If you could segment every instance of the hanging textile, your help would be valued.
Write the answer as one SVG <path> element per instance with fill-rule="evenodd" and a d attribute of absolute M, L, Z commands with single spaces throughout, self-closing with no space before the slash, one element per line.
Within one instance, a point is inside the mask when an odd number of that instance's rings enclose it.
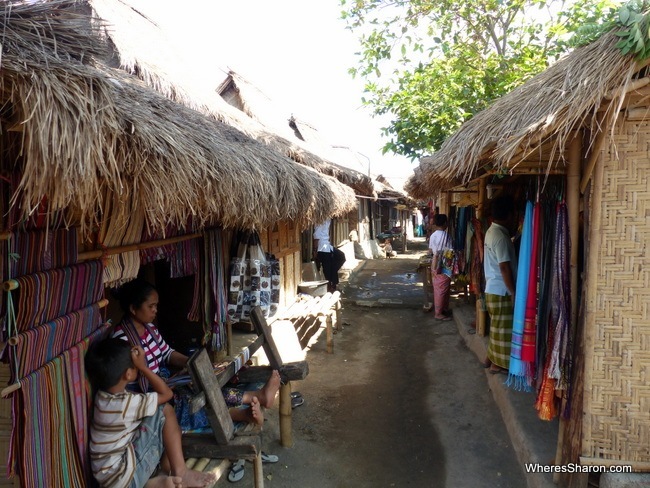
<path fill-rule="evenodd" d="M 19 284 L 19 296 L 17 310 L 16 326 L 19 331 L 23 331 L 85 307 L 100 300 L 104 291 L 101 280 L 103 267 L 101 261 L 89 261 L 72 266 L 19 277 L 17 280 Z"/>
<path fill-rule="evenodd" d="M 274 258 L 265 254 L 260 243 L 259 235 L 255 232 L 242 232 L 237 239 L 237 254 L 231 259 L 230 272 L 230 291 L 228 297 L 228 314 L 231 320 L 242 322 L 250 322 L 250 311 L 253 306 L 260 306 L 265 317 L 269 317 L 269 312 L 277 310 L 279 303 L 279 288 L 280 284 L 279 263 L 273 264 Z M 277 293 L 272 293 L 274 287 Z"/>
<path fill-rule="evenodd" d="M 170 265 L 170 278 L 178 278 L 197 274 L 199 270 L 199 246 L 198 239 L 195 238 L 175 243 L 173 252 L 169 259 Z"/>
<path fill-rule="evenodd" d="M 89 335 L 101 325 L 102 318 L 98 304 L 94 304 L 20 333 L 12 339 L 17 343 L 9 348 L 9 358 L 16 367 L 11 373 L 17 374 L 19 378 L 12 378 L 13 381 L 21 378 L 41 367 L 50 360 L 67 350 Z"/>
<path fill-rule="evenodd" d="M 529 276 L 532 247 L 532 228 L 533 206 L 531 202 L 527 202 L 526 207 L 518 260 L 518 270 L 516 280 L 516 292 L 513 317 L 513 323 L 511 353 L 508 378 L 505 384 L 519 390 L 529 391 L 530 385 L 525 381 L 528 376 L 527 365 L 522 359 L 522 351 Z"/>
<path fill-rule="evenodd" d="M 549 322 L 550 306 L 550 292 L 553 267 L 552 263 L 554 244 L 556 213 L 556 208 L 557 202 L 554 200 L 541 200 L 542 215 L 541 222 L 542 224 L 540 258 L 539 268 L 540 272 L 539 283 L 539 296 L 537 318 L 537 332 L 536 336 L 537 351 L 536 355 L 537 387 L 540 387 L 539 383 L 543 380 L 543 376 L 539 373 L 546 369 L 547 353 L 547 346 L 550 342 L 548 338 L 549 332 L 548 326 Z"/>
<path fill-rule="evenodd" d="M 11 252 L 17 255 L 17 259 L 11 259 L 11 276 L 20 276 L 62 267 L 76 263 L 78 254 L 77 233 L 76 229 L 45 230 L 37 230 L 25 232 L 14 232 L 10 238 Z"/>
<path fill-rule="evenodd" d="M 541 209 L 538 202 L 534 206 L 532 219 L 532 237 L 531 252 L 529 276 L 527 288 L 527 295 L 524 324 L 524 328 L 521 359 L 525 362 L 526 381 L 527 385 L 532 386 L 536 356 L 536 325 L 537 317 L 538 285 L 539 268 L 538 267 L 539 240 L 541 220 Z"/>
<path fill-rule="evenodd" d="M 212 229 L 206 231 L 204 235 L 204 262 L 206 285 L 205 315 L 208 329 L 204 331 L 213 352 L 225 349 L 225 324 L 228 317 L 228 297 L 226 289 L 227 263 L 227 254 L 229 235 L 220 229 Z M 197 285 L 195 281 L 195 291 Z"/>
<path fill-rule="evenodd" d="M 139 243 L 141 239 L 145 220 L 144 211 L 136 196 L 132 196 L 127 200 L 114 192 L 106 194 L 103 223 L 99 235 L 99 241 L 104 248 L 111 248 L 126 245 Z M 104 275 L 104 285 L 110 287 L 117 287 L 126 282 L 136 278 L 140 268 L 140 251 L 137 250 L 106 256 L 105 260 Z"/>
<path fill-rule="evenodd" d="M 538 412 L 538 417 L 542 420 L 551 421 L 557 414 L 557 408 L 555 391 L 556 381 L 555 379 L 548 376 L 548 371 L 551 359 L 551 349 L 548 349 L 546 360 L 543 366 L 543 370 L 541 376 L 541 383 L 536 400 L 535 407 Z M 549 340 L 552 344 L 552 336 L 553 332 L 551 329 L 549 333 L 550 335 Z"/>
<path fill-rule="evenodd" d="M 549 376 L 557 380 L 557 389 L 566 389 L 568 384 L 568 371 L 571 361 L 570 352 L 570 333 L 571 299 L 569 268 L 570 244 L 568 234 L 568 215 L 566 203 L 562 202 L 558 206 L 556 225 L 556 237 L 554 249 L 553 266 L 551 324 L 554 330 L 554 336 Z"/>
<path fill-rule="evenodd" d="M 471 250 L 470 273 L 470 291 L 477 295 L 481 295 L 485 287 L 484 264 L 483 266 L 484 240 L 483 224 L 479 219 L 473 218 L 471 223 L 473 230 Z"/>

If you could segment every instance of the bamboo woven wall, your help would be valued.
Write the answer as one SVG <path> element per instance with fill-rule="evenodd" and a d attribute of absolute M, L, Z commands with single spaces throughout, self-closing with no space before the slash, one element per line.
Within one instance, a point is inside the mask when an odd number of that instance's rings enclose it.
<path fill-rule="evenodd" d="M 586 324 L 585 414 L 583 422 L 582 462 L 586 464 L 630 464 L 638 470 L 650 471 L 650 321 L 650 257 L 648 249 L 650 242 L 650 122 L 627 122 L 621 117 L 616 126 L 613 143 L 603 152 L 602 197 L 600 227 L 600 245 L 590 247 L 588 251 L 597 253 L 597 271 L 586 286 L 596 286 L 592 321 Z"/>

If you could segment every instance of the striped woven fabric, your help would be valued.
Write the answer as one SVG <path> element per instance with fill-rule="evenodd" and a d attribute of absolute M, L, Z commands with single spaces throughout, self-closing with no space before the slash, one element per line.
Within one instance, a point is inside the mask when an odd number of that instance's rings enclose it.
<path fill-rule="evenodd" d="M 15 232 L 10 240 L 11 246 L 11 252 L 19 255 L 18 259 L 11 260 L 11 276 L 15 277 L 67 266 L 76 263 L 78 254 L 77 232 L 75 228 L 70 229 L 48 230 L 37 230 L 25 232 Z"/>
<path fill-rule="evenodd" d="M 225 348 L 225 325 L 228 315 L 227 307 L 226 274 L 228 269 L 227 254 L 231 234 L 226 234 L 220 229 L 211 229 L 205 233 L 204 238 L 205 256 L 204 265 L 209 285 L 206 290 L 205 315 L 208 319 L 207 323 L 211 325 L 211 330 L 205 330 L 206 337 L 210 337 L 212 350 L 219 351 Z"/>
<path fill-rule="evenodd" d="M 19 296 L 17 309 L 16 326 L 19 331 L 24 331 L 31 328 L 85 307 L 100 300 L 104 291 L 102 284 L 102 262 L 97 260 L 78 264 L 73 266 L 28 275 L 18 278 L 19 286 Z"/>
<path fill-rule="evenodd" d="M 14 421 L 8 468 L 8 475 L 18 475 L 22 486 L 50 488 L 85 486 L 91 486 L 90 468 L 87 461 L 88 427 L 91 396 L 84 374 L 83 358 L 88 347 L 97 339 L 105 336 L 110 326 L 106 324 L 62 354 L 22 379 L 22 387 L 14 396 Z"/>
<path fill-rule="evenodd" d="M 12 369 L 12 373 L 17 374 L 20 379 L 41 367 L 46 363 L 78 343 L 98 328 L 102 322 L 102 317 L 98 305 L 94 304 L 18 334 L 16 346 L 10 347 L 10 359 L 16 367 Z"/>

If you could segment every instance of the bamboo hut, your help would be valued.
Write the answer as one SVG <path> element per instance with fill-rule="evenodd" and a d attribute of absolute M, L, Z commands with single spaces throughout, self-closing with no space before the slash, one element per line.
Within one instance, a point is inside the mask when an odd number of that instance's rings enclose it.
<path fill-rule="evenodd" d="M 560 423 L 556 464 L 579 463 L 583 465 L 613 466 L 628 465 L 641 472 L 650 472 L 650 405 L 648 401 L 647 373 L 650 366 L 650 314 L 647 307 L 650 260 L 648 252 L 650 156 L 647 149 L 650 138 L 650 81 L 647 62 L 640 63 L 615 48 L 618 38 L 613 31 L 590 45 L 579 48 L 469 120 L 430 157 L 422 160 L 418 170 L 408 183 L 409 194 L 420 197 L 466 189 L 476 191 L 484 204 L 487 184 L 498 181 L 500 186 L 515 186 L 527 175 L 538 175 L 542 184 L 557 175 L 566 189 L 570 233 L 571 325 L 575 334 L 570 415 Z M 586 486 L 587 476 L 581 473 L 561 476 L 562 485 Z"/>
<path fill-rule="evenodd" d="M 0 302 L 4 325 L 3 348 L 11 366 L 2 370 L 3 380 L 9 375 L 12 386 L 2 392 L 12 398 L 0 402 L 0 453 L 3 462 L 10 448 L 9 480 L 0 480 L 0 485 L 45 486 L 87 486 L 89 473 L 85 451 L 88 399 L 83 381 L 83 355 L 90 341 L 107 331 L 106 317 L 114 317 L 113 302 L 105 299 L 105 288 L 136 277 L 148 261 L 147 277 L 153 278 L 158 286 L 175 292 L 173 305 L 184 324 L 218 350 L 225 350 L 227 252 L 233 230 L 270 228 L 280 223 L 295 228 L 348 212 L 356 203 L 354 192 L 335 179 L 299 164 L 211 115 L 182 102 L 181 90 L 152 75 L 143 81 L 115 66 L 115 46 L 106 35 L 108 24 L 93 16 L 87 3 L 70 0 L 55 0 L 42 3 L 11 1 L 0 3 L 0 162 L 1 250 L 0 269 L 6 293 Z M 160 92 L 146 84 L 158 83 Z"/>

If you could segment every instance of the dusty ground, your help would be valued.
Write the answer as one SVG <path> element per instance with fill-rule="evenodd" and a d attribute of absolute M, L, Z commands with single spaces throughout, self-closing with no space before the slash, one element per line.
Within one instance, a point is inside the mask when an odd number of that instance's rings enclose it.
<path fill-rule="evenodd" d="M 279 455 L 280 463 L 264 465 L 265 487 L 450 487 L 505 487 L 520 488 L 526 486 L 499 412 L 494 404 L 483 371 L 474 355 L 466 349 L 453 322 L 436 322 L 431 315 L 421 312 L 422 290 L 418 285 L 417 250 L 397 260 L 368 261 L 363 271 L 350 281 L 342 316 L 345 329 L 336 335 L 333 355 L 325 352 L 324 333 L 307 354 L 311 372 L 307 379 L 292 386 L 303 394 L 306 403 L 293 411 L 293 448 L 280 448 L 277 406 L 267 411 L 264 439 L 264 451 Z M 380 301 L 383 288 L 393 301 L 398 296 L 404 299 L 388 308 L 362 307 L 349 303 L 352 295 L 361 293 Z M 216 486 L 253 487 L 252 464 L 247 463 L 245 478 L 234 485 L 223 478 Z"/>

